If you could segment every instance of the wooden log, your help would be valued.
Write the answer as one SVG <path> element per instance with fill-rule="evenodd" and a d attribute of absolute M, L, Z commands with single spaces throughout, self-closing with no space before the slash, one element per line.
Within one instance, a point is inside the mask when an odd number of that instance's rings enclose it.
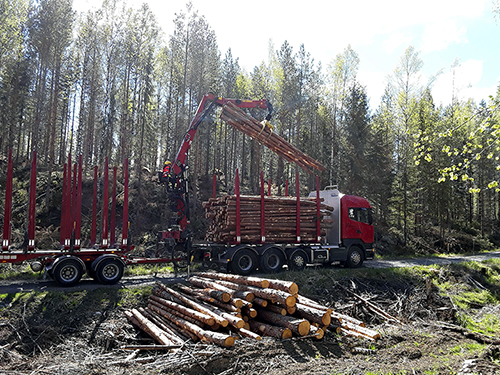
<path fill-rule="evenodd" d="M 267 310 L 263 309 L 257 309 L 259 319 L 272 323 L 272 324 L 288 328 L 293 332 L 301 336 L 304 336 L 308 334 L 310 329 L 310 322 L 305 319 L 301 319 L 289 316 L 283 316 Z"/>
<path fill-rule="evenodd" d="M 167 310 L 166 308 L 162 308 L 162 304 L 155 305 L 150 303 L 148 306 L 148 309 L 159 315 L 163 319 L 162 322 L 168 326 L 173 330 L 182 334 L 190 339 L 195 342 L 199 340 L 199 337 L 191 332 L 175 325 L 171 320 L 165 318 L 165 314 L 169 313 L 174 315 L 175 310 Z M 202 328 L 202 324 L 200 324 L 200 328 Z M 195 322 L 202 323 L 197 321 Z"/>
<path fill-rule="evenodd" d="M 215 319 L 211 314 L 207 314 L 206 311 L 195 310 L 178 304 L 174 302 L 167 300 L 163 298 L 152 295 L 150 299 L 172 309 L 180 312 L 185 315 L 204 323 L 211 326 L 215 323 Z"/>
<path fill-rule="evenodd" d="M 315 168 L 321 171 L 325 168 L 319 163 L 293 146 L 284 139 L 275 133 L 269 128 L 263 125 L 230 102 L 224 105 L 220 115 L 222 120 L 226 122 L 240 131 L 254 139 L 282 157 L 286 160 L 295 163 L 309 173 L 311 173 L 310 168 Z"/>
<path fill-rule="evenodd" d="M 299 294 L 298 296 L 297 294 L 297 302 L 307 306 L 309 306 L 319 310 L 324 310 L 329 312 L 330 314 L 333 310 L 332 309 L 325 306 L 313 300 Z"/>
<path fill-rule="evenodd" d="M 196 275 L 203 278 L 208 278 L 212 279 L 229 281 L 237 284 L 244 285 L 248 285 L 255 286 L 263 288 L 267 288 L 269 285 L 269 281 L 265 279 L 253 277 L 249 277 L 238 275 L 220 273 L 212 272 L 197 272 Z"/>
<path fill-rule="evenodd" d="M 161 284 L 160 283 L 160 287 L 165 291 L 181 301 L 183 303 L 189 306 L 195 310 L 210 317 L 215 321 L 211 323 L 204 323 L 211 325 L 215 322 L 223 326 L 224 327 L 228 325 L 224 318 L 196 302 L 190 299 L 178 292 Z"/>
<path fill-rule="evenodd" d="M 136 309 L 131 310 L 126 312 L 127 318 L 136 324 L 140 329 L 146 333 L 156 341 L 160 344 L 170 346 L 176 344 L 170 340 L 160 328 L 150 321 L 145 317 Z M 134 320 L 129 319 L 131 314 L 134 318 Z"/>
<path fill-rule="evenodd" d="M 274 304 L 269 304 L 265 309 L 267 310 L 283 316 L 287 315 L 287 309 L 281 306 Z"/>
<path fill-rule="evenodd" d="M 249 287 L 249 291 L 253 293 L 257 297 L 265 299 L 270 300 L 274 303 L 277 302 L 281 303 L 282 305 L 290 307 L 295 305 L 296 301 L 295 297 L 287 293 L 280 290 L 272 289 L 268 288 L 264 289 L 258 289 L 253 287 Z"/>
<path fill-rule="evenodd" d="M 292 331 L 288 328 L 284 327 L 280 327 L 266 323 L 261 322 L 253 320 L 249 321 L 250 330 L 254 331 L 259 332 L 266 336 L 274 337 L 282 339 L 287 339 L 292 337 Z"/>
<path fill-rule="evenodd" d="M 311 325 L 309 334 L 314 336 L 317 339 L 321 339 L 324 337 L 325 331 L 318 327 L 312 326 Z"/>
<path fill-rule="evenodd" d="M 240 328 L 238 332 L 240 335 L 254 339 L 258 341 L 261 341 L 262 339 L 263 338 L 259 335 L 247 329 L 243 328 Z"/>
<path fill-rule="evenodd" d="M 296 314 L 310 321 L 327 326 L 331 325 L 331 314 L 326 311 L 319 310 L 299 303 L 296 304 Z"/>
<path fill-rule="evenodd" d="M 191 323 L 164 310 L 161 310 L 160 314 L 171 321 L 175 324 L 184 329 L 194 334 L 199 337 L 202 341 L 211 342 L 221 346 L 229 347 L 234 345 L 234 339 L 232 336 L 223 334 L 218 332 L 208 331 L 201 328 L 196 325 Z"/>
<path fill-rule="evenodd" d="M 284 291 L 292 295 L 294 295 L 298 294 L 298 288 L 297 284 L 291 281 L 288 281 L 271 279 L 269 281 L 269 288 Z M 302 225 L 301 223 L 301 227 L 302 229 Z"/>
<path fill-rule="evenodd" d="M 338 327 L 338 328 L 340 332 L 337 332 L 345 336 L 358 337 L 356 338 L 371 340 L 369 341 L 374 341 L 376 340 L 372 338 L 364 335 L 364 334 L 344 328 Z"/>
<path fill-rule="evenodd" d="M 287 307 L 286 309 L 288 314 L 291 315 L 295 314 L 297 307 L 295 306 L 290 306 L 292 307 Z"/>
<path fill-rule="evenodd" d="M 252 308 L 244 307 L 242 310 L 242 314 L 246 314 L 245 315 L 250 317 L 251 318 L 255 318 L 257 316 L 257 312 L 256 310 Z"/>
<path fill-rule="evenodd" d="M 182 347 L 182 345 L 125 345 L 120 347 L 121 350 L 166 350 L 177 349 Z"/>
<path fill-rule="evenodd" d="M 230 296 L 238 298 L 242 298 L 241 295 L 243 294 L 246 296 L 242 299 L 245 299 L 250 302 L 253 300 L 254 296 L 248 292 L 236 293 L 236 289 L 232 289 L 225 286 L 217 282 L 201 278 L 195 276 L 191 276 L 188 280 L 191 284 L 197 286 L 201 288 L 206 288 L 219 290 L 229 294 Z"/>
<path fill-rule="evenodd" d="M 241 309 L 238 308 L 233 305 L 224 303 L 217 300 L 214 300 L 210 301 L 210 297 L 206 296 L 199 296 L 198 298 L 202 301 L 210 304 L 222 310 L 224 310 L 231 313 L 240 313 Z"/>
<path fill-rule="evenodd" d="M 262 307 L 266 307 L 268 305 L 268 301 L 264 299 L 256 297 L 253 301 L 253 303 Z"/>
<path fill-rule="evenodd" d="M 172 343 L 180 345 L 184 344 L 184 340 L 181 339 L 176 332 L 172 330 L 159 319 L 158 317 L 153 311 L 142 308 L 138 308 L 139 312 L 145 317 L 161 329 Z"/>
<path fill-rule="evenodd" d="M 335 322 L 348 322 L 352 324 L 358 325 L 362 327 L 365 327 L 365 323 L 359 320 L 347 315 L 339 313 L 335 311 L 331 313 L 332 323 Z"/>
<path fill-rule="evenodd" d="M 163 309 L 172 314 L 180 317 L 192 323 L 193 324 L 197 325 L 201 328 L 205 327 L 205 323 L 190 316 L 186 315 L 179 311 L 166 306 L 154 300 L 150 299 L 149 301 L 148 308 L 152 309 L 153 306 Z"/>
<path fill-rule="evenodd" d="M 343 330 L 348 330 L 357 332 L 363 335 L 375 340 L 380 338 L 381 337 L 380 333 L 374 330 L 347 322 L 343 322 L 342 324 L 341 322 L 341 328 L 345 329 Z"/>

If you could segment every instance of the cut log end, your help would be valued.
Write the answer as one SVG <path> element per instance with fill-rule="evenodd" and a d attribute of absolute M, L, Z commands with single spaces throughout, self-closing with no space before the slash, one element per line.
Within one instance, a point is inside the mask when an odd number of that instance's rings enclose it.
<path fill-rule="evenodd" d="M 287 328 L 283 330 L 282 335 L 281 334 L 282 339 L 288 339 L 292 337 L 292 331 L 289 329 Z"/>
<path fill-rule="evenodd" d="M 234 346 L 235 338 L 232 336 L 228 336 L 224 341 L 224 345 L 227 347 L 231 347 Z"/>
<path fill-rule="evenodd" d="M 305 336 L 309 334 L 310 328 L 310 322 L 304 320 L 298 324 L 298 332 L 300 336 Z"/>
<path fill-rule="evenodd" d="M 291 307 L 295 306 L 296 302 L 296 298 L 292 296 L 289 296 L 287 297 L 285 302 L 287 307 Z"/>

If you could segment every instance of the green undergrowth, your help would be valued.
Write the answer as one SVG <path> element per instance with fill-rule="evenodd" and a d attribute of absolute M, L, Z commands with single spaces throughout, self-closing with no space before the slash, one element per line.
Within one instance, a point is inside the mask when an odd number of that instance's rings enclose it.
<path fill-rule="evenodd" d="M 157 265 L 153 264 L 143 264 L 127 266 L 124 271 L 124 275 L 129 276 L 137 276 L 148 275 L 157 273 L 159 274 L 174 273 L 174 267 L 169 263 L 167 264 L 163 263 Z"/>
<path fill-rule="evenodd" d="M 0 264 L 0 280 L 16 280 L 35 279 L 41 276 L 41 272 L 33 272 L 30 267 L 28 263 L 16 264 L 9 264 Z"/>
<path fill-rule="evenodd" d="M 133 308 L 144 305 L 151 292 L 152 286 L 126 289 L 104 288 L 71 292 L 62 291 L 24 292 L 0 294 L 0 318 L 12 318 L 18 315 L 23 315 L 25 320 L 30 319 L 57 323 L 56 319 L 69 320 L 83 320 L 97 313 L 98 314 L 117 308 Z"/>

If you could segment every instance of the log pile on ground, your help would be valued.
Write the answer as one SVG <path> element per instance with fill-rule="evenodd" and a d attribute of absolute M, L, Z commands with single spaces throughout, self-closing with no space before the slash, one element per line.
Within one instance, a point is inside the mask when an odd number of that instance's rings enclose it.
<path fill-rule="evenodd" d="M 270 197 L 266 196 L 264 200 L 265 226 L 265 234 L 266 242 L 282 243 L 295 242 L 297 238 L 297 199 L 288 197 Z M 237 197 L 233 195 L 216 198 L 212 198 L 203 203 L 206 217 L 213 219 L 206 233 L 206 240 L 215 243 L 227 243 L 236 241 L 236 203 Z M 240 217 L 241 241 L 247 243 L 259 243 L 261 239 L 261 196 L 241 195 L 240 200 Z M 316 231 L 317 208 L 315 198 L 300 198 L 300 236 L 302 242 L 317 242 Z M 325 236 L 326 227 L 332 223 L 327 219 L 333 211 L 333 207 L 320 203 L 320 235 Z"/>
<path fill-rule="evenodd" d="M 237 338 L 244 337 L 260 340 L 264 336 L 286 339 L 293 337 L 314 337 L 320 340 L 328 330 L 339 334 L 373 340 L 381 337 L 379 333 L 365 327 L 364 323 L 348 316 L 337 313 L 331 309 L 315 301 L 300 295 L 296 284 L 292 282 L 209 272 L 197 274 L 189 278 L 189 286 L 178 284 L 175 289 L 159 283 L 153 288 L 147 308 L 133 309 L 125 312 L 128 320 L 149 335 L 159 344 L 172 351 L 178 350 L 188 340 L 212 343 L 225 347 L 233 346 Z"/>
<path fill-rule="evenodd" d="M 266 122 L 262 123 L 247 114 L 241 109 L 229 101 L 223 107 L 220 115 L 221 119 L 235 128 L 271 150 L 288 161 L 296 164 L 309 173 L 312 173 L 310 169 L 313 168 L 323 172 L 325 169 L 320 163 L 305 154 L 289 143 L 284 139 L 272 131 L 272 127 Z"/>

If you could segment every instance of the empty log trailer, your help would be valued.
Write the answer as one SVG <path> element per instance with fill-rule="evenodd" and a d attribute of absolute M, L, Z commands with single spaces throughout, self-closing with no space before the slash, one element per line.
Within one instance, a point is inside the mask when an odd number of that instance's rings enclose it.
<path fill-rule="evenodd" d="M 335 186 L 319 191 L 319 179 L 316 178 L 316 191 L 311 193 L 307 200 L 300 198 L 298 173 L 296 179 L 296 195 L 294 209 L 286 211 L 270 208 L 270 189 L 267 197 L 264 196 L 264 181 L 261 173 L 261 196 L 253 199 L 253 203 L 259 212 L 250 217 L 247 210 L 241 208 L 242 200 L 239 191 L 239 177 L 236 173 L 233 211 L 235 215 L 230 224 L 232 236 L 210 237 L 203 243 L 193 244 L 189 227 L 189 196 L 187 180 L 187 156 L 199 125 L 214 112 L 214 108 L 221 107 L 219 118 L 268 148 L 286 160 L 294 163 L 310 174 L 312 169 L 323 171 L 324 167 L 277 135 L 270 124 L 273 108 L 268 100 L 241 100 L 220 98 L 210 94 L 205 94 L 173 162 L 169 178 L 165 180 L 166 191 L 176 216 L 174 225 L 160 233 L 160 239 L 188 259 L 200 259 L 205 267 L 223 271 L 247 275 L 256 269 L 266 272 L 277 272 L 286 264 L 290 269 L 301 270 L 309 263 L 342 264 L 351 267 L 358 267 L 367 259 L 374 259 L 374 229 L 372 223 L 371 207 L 367 200 L 361 197 L 341 194 Z M 316 202 L 316 212 L 304 219 L 300 212 L 305 210 L 306 201 L 312 201 Z M 244 109 L 250 109 L 254 115 L 258 109 L 269 112 L 262 121 L 246 113 Z M 270 233 L 271 227 L 282 234 L 273 237 Z M 326 214 L 320 205 L 328 206 L 332 209 Z M 294 232 L 283 234 L 285 225 Z M 304 235 L 306 228 L 310 229 L 308 235 Z"/>
<path fill-rule="evenodd" d="M 128 187 L 129 183 L 128 162 L 126 158 L 123 165 L 123 190 L 120 194 L 123 201 L 122 217 L 123 221 L 121 237 L 116 236 L 117 176 L 117 167 L 113 168 L 111 200 L 111 215 L 108 215 L 109 201 L 109 182 L 108 159 L 106 159 L 103 175 L 102 223 L 101 238 L 97 239 L 97 221 L 98 201 L 97 196 L 98 166 L 94 167 L 94 177 L 92 207 L 92 218 L 89 247 L 82 247 L 81 230 L 82 206 L 82 158 L 72 165 L 70 154 L 64 168 L 62 194 L 60 238 L 60 248 L 51 250 L 43 250 L 36 247 L 35 231 L 37 170 L 37 152 L 32 152 L 28 209 L 28 223 L 24 243 L 13 247 L 11 242 L 12 222 L 13 169 L 12 151 L 9 149 L 5 190 L 5 205 L 3 223 L 2 247 L 0 253 L 0 263 L 10 263 L 17 264 L 28 261 L 33 271 L 38 272 L 43 270 L 59 284 L 63 286 L 70 286 L 78 283 L 85 273 L 102 284 L 115 284 L 122 278 L 125 266 L 134 264 L 174 262 L 175 267 L 182 259 L 174 257 L 173 253 L 158 247 L 156 253 L 168 256 L 140 257 L 132 256 L 131 251 L 134 247 L 128 242 Z"/>

